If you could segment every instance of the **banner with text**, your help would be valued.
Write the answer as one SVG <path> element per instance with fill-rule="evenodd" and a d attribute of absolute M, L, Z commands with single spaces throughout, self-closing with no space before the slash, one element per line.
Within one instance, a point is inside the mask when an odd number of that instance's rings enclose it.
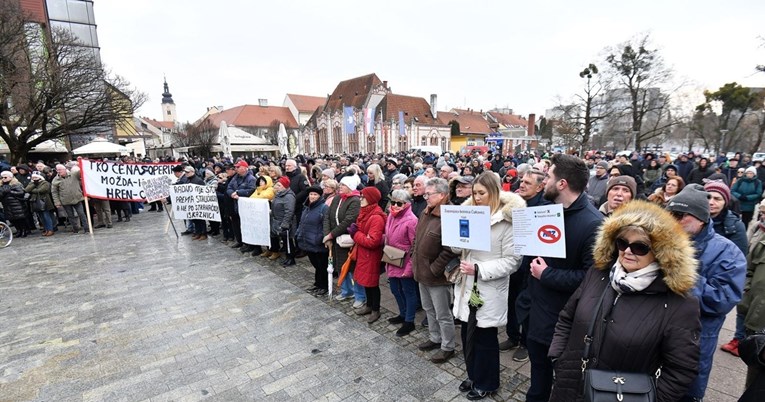
<path fill-rule="evenodd" d="M 171 169 L 178 164 L 125 164 L 84 159 L 80 159 L 79 163 L 83 192 L 87 197 L 120 201 L 124 200 L 141 202 L 145 201 L 146 197 L 142 185 L 144 181 L 158 177 L 166 177 L 173 182 L 177 181 Z"/>
<path fill-rule="evenodd" d="M 217 198 L 215 186 L 206 186 L 191 184 L 182 184 L 170 186 L 170 195 L 172 203 L 173 216 L 177 219 L 191 219 L 214 221 L 221 222 L 220 211 Z"/>
<path fill-rule="evenodd" d="M 264 199 L 257 199 L 241 197 L 238 200 L 238 207 L 241 223 L 242 240 L 245 244 L 270 246 L 270 209 L 268 201 Z"/>

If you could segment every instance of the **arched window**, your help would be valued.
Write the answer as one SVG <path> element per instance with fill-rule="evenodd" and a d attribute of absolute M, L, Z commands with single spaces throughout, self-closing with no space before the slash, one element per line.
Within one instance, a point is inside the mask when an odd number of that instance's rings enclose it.
<path fill-rule="evenodd" d="M 328 137 L 326 128 L 322 128 L 317 131 L 316 139 L 317 151 L 321 154 L 328 154 Z"/>
<path fill-rule="evenodd" d="M 367 136 L 367 147 L 366 152 L 369 153 L 377 153 L 376 146 L 375 136 Z"/>
<path fill-rule="evenodd" d="M 348 152 L 352 154 L 355 153 L 359 153 L 359 149 L 358 132 L 357 133 L 347 134 L 348 136 L 349 149 Z"/>
<path fill-rule="evenodd" d="M 409 148 L 408 142 L 408 138 L 406 135 L 402 136 L 398 136 L 398 150 L 401 151 L 408 151 L 410 147 Z"/>

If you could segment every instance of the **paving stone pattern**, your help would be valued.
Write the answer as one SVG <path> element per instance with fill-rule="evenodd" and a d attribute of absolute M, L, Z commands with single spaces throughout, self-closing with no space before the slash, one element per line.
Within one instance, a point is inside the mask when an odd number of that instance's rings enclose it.
<path fill-rule="evenodd" d="M 128 223 L 116 223 L 113 229 L 98 229 L 93 237 L 59 232 L 53 237 L 16 239 L 9 248 L 0 249 L 0 401 L 219 401 L 286 400 L 361 401 L 466 400 L 456 387 L 466 375 L 459 345 L 454 358 L 440 366 L 427 361 L 433 352 L 420 352 L 415 346 L 427 339 L 427 330 L 419 325 L 425 313 L 417 313 L 417 330 L 408 336 L 395 337 L 396 326 L 386 321 L 398 313 L 384 277 L 381 281 L 383 300 L 382 318 L 370 326 L 364 317 L 355 315 L 349 301 L 338 302 L 310 295 L 303 290 L 313 283 L 313 269 L 306 258 L 298 260 L 298 266 L 289 267 L 231 249 L 214 237 L 200 242 L 166 232 L 166 215 L 144 212 Z M 523 401 L 528 387 L 529 364 L 512 362 L 511 353 L 502 353 L 501 390 L 493 400 Z M 730 355 L 722 354 L 724 372 L 736 372 L 735 376 L 713 373 L 713 381 L 727 382 L 705 400 L 728 401 L 739 395 L 741 366 Z"/>

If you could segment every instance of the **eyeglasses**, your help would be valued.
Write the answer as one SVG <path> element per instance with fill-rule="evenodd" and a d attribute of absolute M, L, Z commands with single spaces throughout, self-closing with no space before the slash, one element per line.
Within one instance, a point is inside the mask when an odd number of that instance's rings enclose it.
<path fill-rule="evenodd" d="M 395 181 L 394 182 L 393 180 L 392 185 L 399 185 L 402 183 Z"/>
<path fill-rule="evenodd" d="M 647 244 L 643 242 L 638 242 L 628 243 L 625 239 L 617 238 L 615 243 L 620 252 L 624 252 L 628 248 L 630 249 L 632 254 L 639 256 L 645 256 L 651 251 L 651 247 Z"/>
<path fill-rule="evenodd" d="M 440 194 L 438 193 L 430 193 L 426 192 L 423 194 L 423 198 L 427 200 L 430 197 L 434 195 Z"/>
<path fill-rule="evenodd" d="M 401 201 L 391 201 L 391 205 L 399 207 L 402 207 L 407 204 L 407 202 Z"/>

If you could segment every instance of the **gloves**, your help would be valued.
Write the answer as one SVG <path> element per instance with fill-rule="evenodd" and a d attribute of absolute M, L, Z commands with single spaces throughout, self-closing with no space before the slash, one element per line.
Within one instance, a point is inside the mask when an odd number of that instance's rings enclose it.
<path fill-rule="evenodd" d="M 348 232 L 352 238 L 355 234 L 358 230 L 358 226 L 356 223 L 352 223 L 348 228 Z"/>

